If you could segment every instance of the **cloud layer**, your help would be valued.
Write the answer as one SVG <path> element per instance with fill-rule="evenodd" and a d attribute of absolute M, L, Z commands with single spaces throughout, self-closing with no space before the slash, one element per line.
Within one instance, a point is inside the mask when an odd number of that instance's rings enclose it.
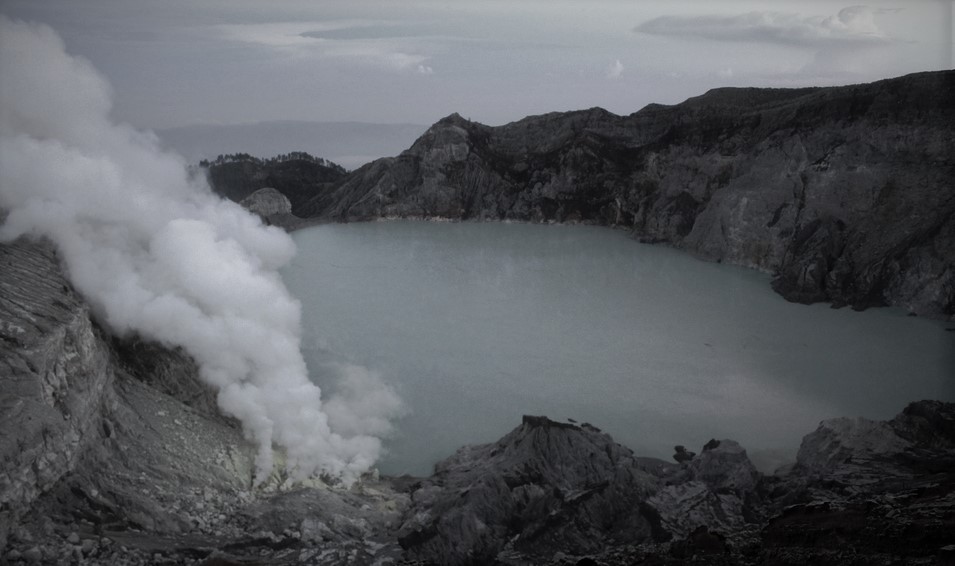
<path fill-rule="evenodd" d="M 181 345 L 199 362 L 202 378 L 217 389 L 221 410 L 241 420 L 246 435 L 258 445 L 257 478 L 262 481 L 272 469 L 272 443 L 285 449 L 293 472 L 299 476 L 326 473 L 352 480 L 371 466 L 382 450 L 378 436 L 390 430 L 389 418 L 401 411 L 397 396 L 374 375 L 354 371 L 344 372 L 343 396 L 330 402 L 339 431 L 323 409 L 320 389 L 310 382 L 300 348 L 300 304 L 287 292 L 276 270 L 292 257 L 295 245 L 283 231 L 265 226 L 239 206 L 213 195 L 204 180 L 190 177 L 181 157 L 159 151 L 156 137 L 110 121 L 111 88 L 87 61 L 68 55 L 60 38 L 49 27 L 14 21 L 0 15 L 0 182 L 0 207 L 10 212 L 0 230 L 0 239 L 8 241 L 24 234 L 47 236 L 56 244 L 71 280 L 93 306 L 97 318 L 119 334 L 135 333 L 168 345 Z"/>
<path fill-rule="evenodd" d="M 663 16 L 648 21 L 636 27 L 633 31 L 657 35 L 703 38 L 720 41 L 754 41 L 813 47 L 871 44 L 882 44 L 892 41 L 875 23 L 873 11 L 866 6 L 855 6 L 842 9 L 836 15 L 808 17 L 794 14 L 763 11 L 730 16 L 712 15 L 686 16 Z"/>
<path fill-rule="evenodd" d="M 349 33 L 386 27 L 388 23 L 369 20 L 337 20 L 333 21 L 299 22 L 278 22 L 247 24 L 221 24 L 213 27 L 213 34 L 224 39 L 284 51 L 295 56 L 340 59 L 373 65 L 396 71 L 432 69 L 424 64 L 430 57 L 417 52 L 416 41 L 398 37 L 362 37 L 360 33 L 355 37 L 348 38 Z"/>

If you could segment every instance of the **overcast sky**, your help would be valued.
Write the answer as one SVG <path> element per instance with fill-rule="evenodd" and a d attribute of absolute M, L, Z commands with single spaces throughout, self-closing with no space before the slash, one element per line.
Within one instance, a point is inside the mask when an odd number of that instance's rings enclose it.
<path fill-rule="evenodd" d="M 140 127 L 161 128 L 198 124 L 230 124 L 274 120 L 345 121 L 429 124 L 453 111 L 487 124 L 501 124 L 532 114 L 600 106 L 619 114 L 629 114 L 651 102 L 675 103 L 718 86 L 805 86 L 864 82 L 913 72 L 952 68 L 952 0 L 879 0 L 860 5 L 831 1 L 683 1 L 601 0 L 577 1 L 277 0 L 0 0 L 0 11 L 10 17 L 48 23 L 64 38 L 68 52 L 88 57 L 114 87 L 114 118 Z"/>

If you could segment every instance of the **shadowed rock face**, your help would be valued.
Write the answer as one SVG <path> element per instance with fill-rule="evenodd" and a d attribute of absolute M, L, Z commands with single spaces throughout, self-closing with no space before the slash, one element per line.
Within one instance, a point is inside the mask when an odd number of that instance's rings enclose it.
<path fill-rule="evenodd" d="M 410 555 L 443 564 L 490 563 L 504 549 L 548 557 L 557 550 L 582 555 L 605 548 L 613 538 L 652 541 L 658 518 L 651 509 L 640 511 L 649 494 L 658 488 L 661 480 L 642 467 L 632 452 L 591 427 L 557 423 L 543 417 L 525 417 L 522 425 L 494 444 L 461 448 L 455 455 L 436 465 L 434 475 L 411 491 L 413 507 L 399 534 L 399 540 Z M 660 530 L 657 537 L 667 537 Z"/>
<path fill-rule="evenodd" d="M 776 564 L 880 564 L 900 556 L 903 563 L 947 564 L 952 562 L 955 535 L 955 404 L 935 401 L 922 401 L 908 405 L 902 413 L 885 422 L 842 418 L 823 421 L 817 430 L 803 439 L 794 468 L 789 474 L 775 478 L 771 490 L 777 498 L 776 512 L 761 531 L 763 553 L 777 556 Z"/>
<path fill-rule="evenodd" d="M 287 197 L 276 189 L 269 187 L 257 190 L 243 199 L 239 203 L 248 210 L 258 215 L 266 224 L 291 229 L 301 224 L 303 220 L 293 215 L 291 203 Z"/>
<path fill-rule="evenodd" d="M 103 407 L 110 402 L 113 369 L 109 363 L 108 350 L 99 338 L 99 333 L 90 321 L 88 308 L 59 270 L 52 246 L 22 242 L 0 246 L 0 413 L 0 534 L 0 548 L 5 544 L 9 529 L 35 498 L 52 487 L 62 476 L 74 468 L 88 437 L 99 432 Z"/>
<path fill-rule="evenodd" d="M 345 172 L 339 165 L 303 154 L 300 158 L 295 155 L 291 158 L 263 160 L 246 155 L 241 155 L 207 164 L 206 172 L 211 186 L 217 193 L 233 201 L 240 202 L 262 188 L 273 187 L 287 197 L 292 207 L 291 213 L 301 216 L 299 208 L 305 201 L 319 192 L 328 184 L 341 179 Z"/>
<path fill-rule="evenodd" d="M 433 476 L 410 484 L 411 503 L 397 537 L 407 557 L 433 564 L 681 564 L 690 559 L 702 564 L 872 564 L 903 557 L 903 561 L 930 563 L 944 555 L 955 540 L 955 428 L 955 404 L 925 401 L 910 404 L 903 413 L 885 423 L 848 418 L 827 420 L 803 441 L 797 463 L 788 472 L 766 477 L 756 471 L 742 447 L 732 440 L 710 440 L 697 455 L 682 466 L 639 457 L 590 425 L 559 424 L 544 417 L 525 417 L 522 425 L 495 443 L 464 448 L 436 466 Z"/>
<path fill-rule="evenodd" d="M 861 308 L 886 304 L 902 306 L 915 313 L 950 318 L 955 315 L 955 162 L 951 147 L 955 126 L 955 71 L 916 74 L 865 85 L 787 90 L 735 88 L 718 89 L 675 106 L 651 105 L 629 116 L 616 116 L 600 109 L 536 116 L 495 128 L 477 124 L 454 114 L 438 122 L 399 157 L 378 160 L 313 193 L 296 210 L 297 215 L 349 221 L 388 217 L 591 223 L 626 228 L 644 242 L 664 242 L 710 260 L 730 262 L 774 273 L 774 288 L 788 299 L 801 302 L 824 301 Z"/>
<path fill-rule="evenodd" d="M 254 192 L 240 201 L 243 206 L 252 212 L 266 218 L 273 215 L 286 214 L 291 214 L 291 204 L 287 197 L 277 190 L 273 188 L 265 187 Z"/>
<path fill-rule="evenodd" d="M 397 537 L 409 556 L 440 564 L 483 564 L 517 558 L 534 563 L 548 560 L 557 552 L 572 556 L 598 554 L 623 544 L 653 544 L 686 537 L 701 527 L 732 533 L 751 523 L 758 514 L 756 489 L 761 479 L 743 449 L 732 440 L 717 441 L 686 467 L 637 456 L 592 426 L 553 422 L 545 417 L 524 417 L 522 425 L 495 443 L 462 448 L 455 455 L 436 465 L 434 475 L 412 487 L 412 505 Z"/>

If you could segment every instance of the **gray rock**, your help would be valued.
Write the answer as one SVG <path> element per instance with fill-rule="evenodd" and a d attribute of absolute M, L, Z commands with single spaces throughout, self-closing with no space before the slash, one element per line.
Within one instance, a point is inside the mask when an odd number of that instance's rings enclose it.
<path fill-rule="evenodd" d="M 907 406 L 903 412 L 889 421 L 874 421 L 862 418 L 839 418 L 823 421 L 814 432 L 804 437 L 797 455 L 797 473 L 811 476 L 860 480 L 865 477 L 906 476 L 944 468 L 955 461 L 955 410 L 953 404 L 936 401 L 920 401 Z"/>
<path fill-rule="evenodd" d="M 655 516 L 640 509 L 645 500 L 659 485 L 659 479 L 643 469 L 633 453 L 591 428 L 552 421 L 545 417 L 524 417 L 523 424 L 496 443 L 464 448 L 435 467 L 435 474 L 412 492 L 412 506 L 397 536 L 409 556 L 444 564 L 491 562 L 501 551 L 512 550 L 541 558 L 553 556 L 555 550 L 576 555 L 600 549 L 615 537 L 636 541 L 652 541 L 655 534 Z"/>
<path fill-rule="evenodd" d="M 40 548 L 36 546 L 34 546 L 25 551 L 22 555 L 22 559 L 29 563 L 40 563 L 43 559 L 43 554 Z"/>
<path fill-rule="evenodd" d="M 687 471 L 691 479 L 701 481 L 714 491 L 724 493 L 730 492 L 740 495 L 751 493 L 756 489 L 760 475 L 749 459 L 745 450 L 736 441 L 725 439 L 720 441 L 710 441 L 703 449 L 699 455 L 688 464 Z"/>
<path fill-rule="evenodd" d="M 292 214 L 292 205 L 289 199 L 276 189 L 266 187 L 256 191 L 242 200 L 240 204 L 252 212 L 260 216 L 266 224 L 278 226 L 287 229 L 293 229 L 306 223 L 302 219 Z"/>
<path fill-rule="evenodd" d="M 4 546 L 11 526 L 16 524 L 19 516 L 40 495 L 73 469 L 88 439 L 99 434 L 104 405 L 111 403 L 110 385 L 113 375 L 108 349 L 90 319 L 88 307 L 61 273 L 54 250 L 49 244 L 22 239 L 12 244 L 0 244 L 0 403 L 0 531 L 0 546 Z"/>
<path fill-rule="evenodd" d="M 703 448 L 700 454 L 689 462 L 680 475 L 673 478 L 647 501 L 659 515 L 664 528 L 676 538 L 684 538 L 700 528 L 716 529 L 724 534 L 737 531 L 755 519 L 759 502 L 756 493 L 761 476 L 748 458 L 745 450 L 733 440 L 711 440 Z"/>
<path fill-rule="evenodd" d="M 246 197 L 239 203 L 252 212 L 264 217 L 281 214 L 291 214 L 291 203 L 287 197 L 274 188 L 267 187 L 258 190 Z"/>
<path fill-rule="evenodd" d="M 681 445 L 674 446 L 675 453 L 673 457 L 674 460 L 681 464 L 688 462 L 694 458 L 696 454 L 691 451 L 687 451 L 685 447 Z"/>

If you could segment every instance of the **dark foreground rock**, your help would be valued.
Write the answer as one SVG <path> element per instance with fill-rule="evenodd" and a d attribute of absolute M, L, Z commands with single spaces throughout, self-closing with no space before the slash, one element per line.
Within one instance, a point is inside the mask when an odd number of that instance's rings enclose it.
<path fill-rule="evenodd" d="M 434 476 L 413 485 L 411 507 L 398 539 L 409 556 L 434 564 L 775 564 L 946 564 L 955 543 L 955 404 L 925 401 L 908 405 L 904 412 L 886 423 L 851 418 L 826 421 L 803 441 L 796 464 L 788 471 L 771 476 L 759 474 L 737 442 L 710 440 L 696 457 L 681 466 L 637 457 L 592 427 L 556 423 L 541 417 L 525 417 L 523 425 L 494 444 L 465 448 L 436 467 Z"/>
<path fill-rule="evenodd" d="M 90 320 L 89 308 L 61 274 L 53 248 L 42 242 L 21 240 L 0 248 L 0 564 L 202 564 L 211 565 L 360 564 L 773 564 L 950 564 L 955 546 L 955 404 L 927 400 L 909 405 L 899 416 L 885 422 L 841 418 L 826 421 L 804 439 L 796 462 L 786 472 L 767 477 L 757 472 L 741 446 L 726 438 L 678 452 L 680 463 L 641 458 L 594 427 L 527 416 L 517 428 L 494 444 L 466 447 L 439 464 L 430 478 L 368 478 L 348 488 L 315 481 L 293 484 L 279 471 L 262 486 L 252 488 L 252 452 L 234 422 L 217 414 L 212 393 L 197 382 L 195 365 L 181 353 L 135 339 L 111 337 Z"/>
<path fill-rule="evenodd" d="M 399 541 L 410 557 L 441 564 L 538 563 L 550 561 L 554 556 L 577 557 L 600 555 L 636 544 L 654 546 L 711 529 L 719 529 L 722 539 L 748 531 L 760 517 L 759 475 L 742 449 L 733 441 L 716 442 L 689 465 L 682 466 L 648 458 L 640 458 L 592 426 L 553 422 L 545 417 L 525 417 L 522 425 L 494 444 L 463 448 L 450 458 L 436 465 L 434 475 L 414 486 L 409 516 L 399 533 Z"/>
<path fill-rule="evenodd" d="M 378 160 L 338 178 L 279 163 L 271 167 L 233 162 L 210 170 L 217 188 L 237 200 L 259 188 L 271 185 L 289 196 L 296 216 L 348 221 L 395 217 L 587 223 L 624 228 L 643 242 L 664 242 L 708 260 L 729 262 L 774 274 L 773 288 L 789 300 L 808 303 L 822 301 L 859 308 L 896 304 L 914 313 L 952 319 L 955 309 L 955 70 L 916 74 L 869 84 L 824 88 L 782 89 L 720 88 L 673 106 L 651 105 L 626 117 L 598 109 L 534 116 L 499 127 L 489 127 L 452 114 L 434 125 L 400 156 Z"/>

